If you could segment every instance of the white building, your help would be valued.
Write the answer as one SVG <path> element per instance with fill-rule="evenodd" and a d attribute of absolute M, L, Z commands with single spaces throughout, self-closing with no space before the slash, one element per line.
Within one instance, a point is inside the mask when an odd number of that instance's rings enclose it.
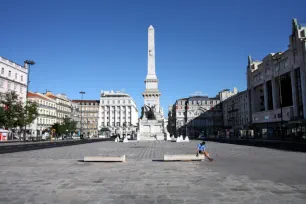
<path fill-rule="evenodd" d="M 235 87 L 234 86 L 233 91 L 228 90 L 230 89 L 225 89 L 219 92 L 219 97 L 221 102 L 232 96 L 236 95 L 238 93 L 238 89 Z"/>
<path fill-rule="evenodd" d="M 34 102 L 36 102 L 38 106 L 38 113 L 39 113 L 38 117 L 34 120 L 32 124 L 30 124 L 27 128 L 28 132 L 29 130 L 31 134 L 31 136 L 37 137 L 35 136 L 42 136 L 43 132 L 48 130 L 53 124 L 57 122 L 57 109 L 56 100 L 39 93 L 28 92 L 28 100 Z"/>
<path fill-rule="evenodd" d="M 3 94 L 9 91 L 15 91 L 18 95 L 20 100 L 24 102 L 26 101 L 27 84 L 28 70 L 28 65 L 26 64 L 23 66 L 17 64 L 5 58 L 0 56 L 0 94 Z"/>
<path fill-rule="evenodd" d="M 112 134 L 120 134 L 120 132 L 124 130 L 126 131 L 130 131 L 134 130 L 137 125 L 138 121 L 138 111 L 136 107 L 136 104 L 132 97 L 125 93 L 117 91 L 116 92 L 112 91 L 102 91 L 100 97 L 99 117 L 98 124 L 98 129 L 100 130 L 103 128 L 109 128 Z M 127 129 L 123 128 L 124 124 L 128 127 Z"/>
<path fill-rule="evenodd" d="M 57 108 L 57 121 L 58 123 L 62 123 L 64 118 L 71 118 L 72 116 L 72 104 L 71 100 L 67 97 L 68 96 L 64 94 L 60 94 L 54 95 L 52 92 L 48 91 L 43 95 L 49 96 L 48 97 L 53 99 L 56 100 Z"/>

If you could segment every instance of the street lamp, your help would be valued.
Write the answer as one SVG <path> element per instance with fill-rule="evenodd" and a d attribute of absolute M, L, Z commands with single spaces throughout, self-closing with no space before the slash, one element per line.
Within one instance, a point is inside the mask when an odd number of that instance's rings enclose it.
<path fill-rule="evenodd" d="M 25 105 L 26 109 L 26 113 L 25 114 L 27 114 L 27 100 L 28 90 L 30 82 L 30 67 L 31 65 L 35 65 L 35 62 L 32 60 L 25 60 L 24 62 L 27 66 L 28 64 L 28 69 L 27 82 L 26 97 Z M 24 141 L 26 141 L 26 129 L 27 127 L 25 119 L 25 115 L 24 116 L 24 120 L 25 124 L 24 131 Z"/>
<path fill-rule="evenodd" d="M 82 121 L 82 106 L 83 98 L 83 94 L 85 94 L 85 92 L 83 91 L 78 92 L 81 94 L 81 123 L 80 134 L 84 134 L 81 132 L 83 132 Z"/>

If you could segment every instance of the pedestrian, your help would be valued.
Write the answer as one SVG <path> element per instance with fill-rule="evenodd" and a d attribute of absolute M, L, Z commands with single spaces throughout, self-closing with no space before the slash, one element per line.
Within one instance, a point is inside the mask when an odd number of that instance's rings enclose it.
<path fill-rule="evenodd" d="M 199 154 L 205 154 L 203 155 L 209 159 L 209 161 L 213 161 L 213 159 L 209 157 L 209 154 L 206 150 L 205 152 L 206 146 L 206 144 L 204 140 L 203 142 L 199 143 L 201 144 L 198 144 L 197 148 L 197 152 L 196 156 L 198 157 Z"/>

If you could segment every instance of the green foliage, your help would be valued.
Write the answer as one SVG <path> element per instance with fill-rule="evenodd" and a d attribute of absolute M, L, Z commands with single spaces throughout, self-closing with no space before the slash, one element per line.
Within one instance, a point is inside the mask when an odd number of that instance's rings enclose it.
<path fill-rule="evenodd" d="M 72 120 L 73 119 L 67 118 L 65 118 L 62 124 L 58 123 L 56 123 L 52 125 L 52 129 L 55 129 L 56 133 L 56 135 L 59 135 L 57 136 L 64 134 L 68 132 L 69 133 L 74 132 L 76 130 L 77 122 Z"/>
<path fill-rule="evenodd" d="M 28 101 L 26 106 L 25 106 L 24 110 L 26 114 L 24 115 L 26 115 L 25 122 L 27 125 L 32 123 L 38 116 L 39 112 L 38 114 L 38 107 L 37 103 L 29 101 Z"/>
<path fill-rule="evenodd" d="M 25 125 L 31 124 L 37 117 L 38 115 L 37 104 L 34 102 L 28 102 L 26 106 L 24 106 L 22 102 L 18 99 L 18 95 L 13 91 L 11 92 L 7 92 L 0 101 L 0 124 L 1 126 L 9 129 L 17 127 L 21 127 Z"/>

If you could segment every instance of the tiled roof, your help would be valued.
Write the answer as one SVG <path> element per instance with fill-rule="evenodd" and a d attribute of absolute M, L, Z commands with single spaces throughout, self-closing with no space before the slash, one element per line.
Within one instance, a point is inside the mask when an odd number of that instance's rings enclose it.
<path fill-rule="evenodd" d="M 28 98 L 39 98 L 45 100 L 49 100 L 47 98 L 40 95 L 36 93 L 30 92 L 28 92 L 27 95 Z"/>
<path fill-rule="evenodd" d="M 57 97 L 53 95 L 44 95 L 46 96 L 53 99 L 57 99 Z"/>

